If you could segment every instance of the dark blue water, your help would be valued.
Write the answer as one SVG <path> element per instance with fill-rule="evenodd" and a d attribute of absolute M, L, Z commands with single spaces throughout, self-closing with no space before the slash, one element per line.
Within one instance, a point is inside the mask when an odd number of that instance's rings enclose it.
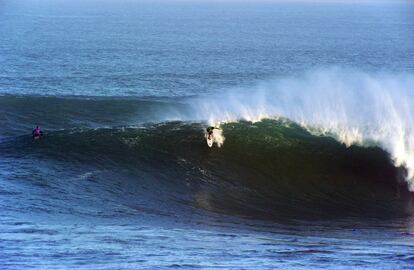
<path fill-rule="evenodd" d="M 412 269 L 414 265 L 414 107 L 414 5 L 408 1 L 390 1 L 355 3 L 220 2 L 72 1 L 4 1 L 0 2 L 0 190 L 0 269 L 299 269 Z M 220 126 L 224 145 L 210 148 L 205 144 L 204 131 L 208 124 Z M 36 124 L 45 130 L 44 138 L 33 142 L 29 133 Z"/>
<path fill-rule="evenodd" d="M 412 19 L 413 7 L 409 4 L 322 4 L 304 3 L 300 4 L 274 3 L 251 4 L 245 3 L 164 3 L 150 4 L 137 1 L 126 1 L 121 4 L 110 1 L 103 3 L 96 1 L 70 1 L 2 1 L 0 30 L 1 45 L 0 49 L 1 93 L 12 93 L 54 95 L 125 96 L 161 96 L 192 95 L 234 86 L 248 85 L 264 79 L 293 74 L 317 67 L 337 65 L 367 70 L 413 71 L 413 41 Z"/>

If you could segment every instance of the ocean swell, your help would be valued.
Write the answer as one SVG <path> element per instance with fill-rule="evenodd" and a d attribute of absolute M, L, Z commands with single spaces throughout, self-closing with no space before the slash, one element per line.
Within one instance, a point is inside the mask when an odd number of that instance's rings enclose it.
<path fill-rule="evenodd" d="M 5 160 L 27 159 L 33 161 L 50 163 L 52 167 L 64 166 L 66 172 L 79 172 L 84 166 L 89 171 L 111 172 L 111 176 L 102 180 L 111 186 L 122 177 L 116 175 L 128 172 L 129 182 L 136 182 L 136 189 L 141 190 L 139 181 L 151 182 L 150 192 L 167 194 L 184 204 L 222 213 L 270 219 L 293 218 L 319 218 L 355 215 L 376 217 L 403 216 L 411 213 L 410 195 L 406 188 L 406 183 L 400 180 L 404 169 L 393 166 L 388 154 L 376 147 L 365 148 L 356 146 L 348 147 L 329 137 L 313 135 L 298 125 L 286 119 L 260 121 L 255 123 L 248 122 L 230 123 L 220 126 L 227 138 L 224 147 L 207 147 L 204 135 L 204 125 L 199 123 L 171 122 L 140 127 L 130 127 L 64 130 L 51 132 L 42 140 L 34 141 L 25 136 L 8 139 L 0 144 L 0 150 Z M 122 193 L 115 197 L 124 197 Z"/>

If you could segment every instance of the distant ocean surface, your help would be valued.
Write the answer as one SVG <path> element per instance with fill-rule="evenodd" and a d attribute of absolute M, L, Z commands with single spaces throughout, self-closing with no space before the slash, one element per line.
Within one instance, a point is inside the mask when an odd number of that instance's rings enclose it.
<path fill-rule="evenodd" d="M 414 4 L 410 1 L 368 1 L 360 3 L 266 1 L 253 3 L 240 1 L 100 1 L 2 0 L 0 8 L 0 269 L 414 269 Z M 222 143 L 207 147 L 204 130 L 209 126 L 220 127 L 217 138 Z M 39 140 L 32 140 L 31 131 L 38 124 L 46 134 Z"/>

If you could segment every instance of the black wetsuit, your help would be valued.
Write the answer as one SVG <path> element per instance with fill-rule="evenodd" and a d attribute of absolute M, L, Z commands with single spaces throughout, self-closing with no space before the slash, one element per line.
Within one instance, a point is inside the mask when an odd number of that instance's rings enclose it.
<path fill-rule="evenodd" d="M 210 141 L 212 134 L 213 136 L 213 133 L 214 127 L 209 127 L 205 130 L 207 130 L 208 138 Z"/>

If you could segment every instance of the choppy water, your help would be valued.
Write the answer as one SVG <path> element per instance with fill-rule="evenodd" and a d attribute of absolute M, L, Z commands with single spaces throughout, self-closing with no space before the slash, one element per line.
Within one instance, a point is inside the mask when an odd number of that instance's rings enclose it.
<path fill-rule="evenodd" d="M 117 2 L 9 1 L 0 1 L 0 222 L 0 269 L 219 269 L 412 269 L 414 265 L 414 199 L 412 191 L 414 180 L 414 96 L 413 3 L 401 1 L 357 4 L 315 3 L 160 2 L 156 3 L 132 1 Z M 207 148 L 203 130 L 210 124 L 221 126 L 224 145 Z M 45 138 L 36 141 L 31 140 L 30 131 L 37 123 L 45 130 Z"/>

